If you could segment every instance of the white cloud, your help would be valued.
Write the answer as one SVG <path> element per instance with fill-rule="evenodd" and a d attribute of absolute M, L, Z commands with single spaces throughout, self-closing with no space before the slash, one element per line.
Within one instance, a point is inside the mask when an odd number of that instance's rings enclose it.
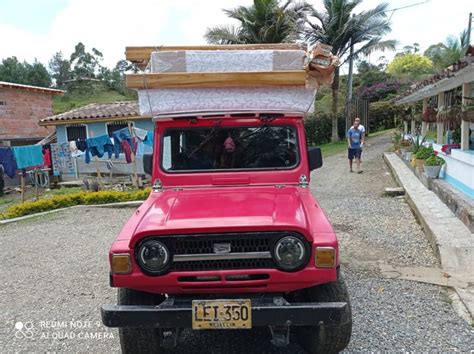
<path fill-rule="evenodd" d="M 169 0 L 140 0 L 139 7 L 126 0 L 107 1 L 89 0 L 70 0 L 68 6 L 59 12 L 48 33 L 44 35 L 40 35 L 7 25 L 0 24 L 0 33 L 7 33 L 0 37 L 0 58 L 14 55 L 21 59 L 29 61 L 36 57 L 45 64 L 55 52 L 62 51 L 67 57 L 71 54 L 76 44 L 80 41 L 86 45 L 86 49 L 91 50 L 93 46 L 104 53 L 104 63 L 108 66 L 113 66 L 119 60 L 124 58 L 124 51 L 126 46 L 188 44 L 206 44 L 203 36 L 207 27 L 211 25 L 229 23 L 229 20 L 222 11 L 222 8 L 231 8 L 236 6 L 249 4 L 251 0 L 212 0 L 208 1 L 192 0 L 183 1 Z"/>

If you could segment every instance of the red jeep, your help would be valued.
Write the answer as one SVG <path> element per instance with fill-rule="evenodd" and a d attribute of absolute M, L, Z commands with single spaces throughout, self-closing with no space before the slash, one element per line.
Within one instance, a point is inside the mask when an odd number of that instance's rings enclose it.
<path fill-rule="evenodd" d="M 106 326 L 119 327 L 122 351 L 133 353 L 158 352 L 161 346 L 169 341 L 176 345 L 181 329 L 188 328 L 195 330 L 230 329 L 249 329 L 259 326 L 269 326 L 273 344 L 281 346 L 289 344 L 290 331 L 294 331 L 299 343 L 310 353 L 338 352 L 346 347 L 350 341 L 352 323 L 349 296 L 339 270 L 340 262 L 336 235 L 321 208 L 310 193 L 310 171 L 323 166 L 320 148 L 307 148 L 302 115 L 274 113 L 237 113 L 167 117 L 158 119 L 155 128 L 154 155 L 144 158 L 144 170 L 152 176 L 153 191 L 125 225 L 110 249 L 110 286 L 118 288 L 118 305 L 103 305 L 102 318 Z"/>

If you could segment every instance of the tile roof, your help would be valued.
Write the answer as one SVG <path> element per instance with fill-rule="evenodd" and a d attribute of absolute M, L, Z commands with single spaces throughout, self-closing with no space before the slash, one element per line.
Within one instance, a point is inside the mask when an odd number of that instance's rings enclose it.
<path fill-rule="evenodd" d="M 8 82 L 0 81 L 0 88 L 7 88 L 20 89 L 28 91 L 32 91 L 50 94 L 55 95 L 62 95 L 66 92 L 63 90 L 61 90 L 29 85 L 20 84 Z"/>
<path fill-rule="evenodd" d="M 41 119 L 39 123 L 41 125 L 48 125 L 48 123 L 55 124 L 77 120 L 82 120 L 86 119 L 91 121 L 95 120 L 111 118 L 112 121 L 115 118 L 124 119 L 124 118 L 140 116 L 139 106 L 137 101 L 120 101 L 122 102 L 104 103 L 94 103 L 75 109 L 56 115 Z"/>
<path fill-rule="evenodd" d="M 426 79 L 412 85 L 408 91 L 393 100 L 396 104 L 401 104 L 412 103 L 434 95 L 440 92 L 447 91 L 459 86 L 466 82 L 470 82 L 474 73 L 474 46 L 469 46 L 466 52 L 466 56 L 462 58 L 441 72 Z"/>

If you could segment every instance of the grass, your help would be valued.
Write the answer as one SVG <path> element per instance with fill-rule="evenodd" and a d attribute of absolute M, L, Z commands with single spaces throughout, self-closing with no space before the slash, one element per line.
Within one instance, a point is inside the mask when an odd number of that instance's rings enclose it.
<path fill-rule="evenodd" d="M 333 143 L 324 144 L 320 145 L 320 147 L 322 152 L 323 158 L 325 158 L 344 152 L 347 148 L 347 142 L 344 140 L 343 140 Z"/>
<path fill-rule="evenodd" d="M 53 99 L 53 108 L 54 114 L 58 114 L 83 106 L 87 105 L 91 103 L 107 103 L 119 101 L 123 101 L 134 100 L 134 98 L 130 96 L 124 95 L 118 92 L 111 90 L 99 90 L 91 94 L 87 94 L 76 92 L 66 93 L 63 97 L 58 96 Z"/>
<path fill-rule="evenodd" d="M 390 128 L 392 129 L 381 130 L 373 133 L 369 133 L 368 139 L 375 137 L 386 134 L 387 133 L 392 132 L 396 130 L 396 128 Z"/>
<path fill-rule="evenodd" d="M 45 193 L 45 195 L 52 196 L 58 195 L 62 195 L 74 193 L 83 191 L 83 188 L 81 187 L 68 187 L 66 188 L 52 189 L 49 191 Z"/>
<path fill-rule="evenodd" d="M 325 158 L 345 152 L 347 149 L 347 142 L 346 140 L 342 140 L 334 143 L 331 143 L 323 144 L 318 147 L 320 147 L 322 152 L 323 158 Z M 372 133 L 368 136 L 368 141 L 372 138 L 386 134 L 391 132 L 395 130 L 396 129 L 386 129 L 388 130 L 383 130 Z"/>
<path fill-rule="evenodd" d="M 13 199 L 4 197 L 0 197 L 0 206 L 3 205 L 9 204 L 13 202 L 15 200 Z"/>

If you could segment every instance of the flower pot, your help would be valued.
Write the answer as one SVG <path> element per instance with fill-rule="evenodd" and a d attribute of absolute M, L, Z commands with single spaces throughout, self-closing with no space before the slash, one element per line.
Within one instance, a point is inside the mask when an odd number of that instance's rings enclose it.
<path fill-rule="evenodd" d="M 413 155 L 410 161 L 411 166 L 415 168 L 417 164 L 416 163 L 416 157 L 414 156 Z"/>
<path fill-rule="evenodd" d="M 424 167 L 426 176 L 433 179 L 438 178 L 439 174 L 440 171 L 442 167 L 441 165 L 435 166 L 427 166 L 425 165 Z"/>
<path fill-rule="evenodd" d="M 412 160 L 412 152 L 410 151 L 406 151 L 404 156 L 405 160 L 409 162 L 410 161 Z"/>
<path fill-rule="evenodd" d="M 416 165 L 419 171 L 419 172 L 423 172 L 424 170 L 423 166 L 424 164 L 424 160 L 422 159 L 416 159 Z"/>

